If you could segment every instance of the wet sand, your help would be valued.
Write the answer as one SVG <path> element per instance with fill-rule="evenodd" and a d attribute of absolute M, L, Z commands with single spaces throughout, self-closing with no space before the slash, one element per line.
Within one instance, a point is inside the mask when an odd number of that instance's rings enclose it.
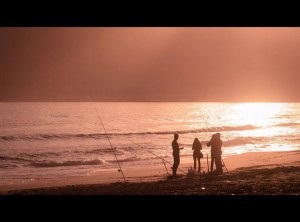
<path fill-rule="evenodd" d="M 125 183 L 120 173 L 112 172 L 102 172 L 97 175 L 61 180 L 49 180 L 29 184 L 14 186 L 0 186 L 1 194 L 7 195 L 300 195 L 300 151 L 290 151 L 288 152 L 273 152 L 249 153 L 227 157 L 224 161 L 229 172 L 224 168 L 224 173 L 221 175 L 203 174 L 187 175 L 186 173 L 189 166 L 193 166 L 191 158 L 182 158 L 180 170 L 177 177 L 168 176 L 163 165 L 150 167 L 123 169 L 126 176 L 126 181 Z M 201 159 L 202 169 L 206 171 L 206 159 Z M 168 164 L 169 174 L 171 171 Z"/>

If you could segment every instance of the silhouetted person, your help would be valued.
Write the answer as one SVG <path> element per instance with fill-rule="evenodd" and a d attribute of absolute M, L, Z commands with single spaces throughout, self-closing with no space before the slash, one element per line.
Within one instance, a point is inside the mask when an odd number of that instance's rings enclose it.
<path fill-rule="evenodd" d="M 220 138 L 221 133 L 215 133 L 217 134 L 213 134 L 211 139 L 207 144 L 207 146 L 211 146 L 211 171 L 213 171 L 213 163 L 215 159 L 216 169 L 216 173 L 223 173 L 222 165 L 222 161 L 221 157 L 222 153 L 221 146 L 222 148 L 222 141 Z"/>
<path fill-rule="evenodd" d="M 198 173 L 200 172 L 201 164 L 200 165 L 201 151 L 199 150 L 202 150 L 202 145 L 198 138 L 195 138 L 193 144 L 192 148 L 193 152 L 194 166 L 195 171 L 196 169 L 196 159 L 198 162 Z"/>
<path fill-rule="evenodd" d="M 216 169 L 217 173 L 223 173 L 222 163 L 222 159 L 221 154 L 222 156 L 222 149 L 221 151 L 222 145 L 222 141 L 220 137 L 221 135 L 220 133 L 216 133 L 215 144 L 215 155 Z"/>
<path fill-rule="evenodd" d="M 215 159 L 215 154 L 213 148 L 213 146 L 211 146 L 213 141 L 214 141 L 215 135 L 216 134 L 213 134 L 210 140 L 207 144 L 208 147 L 211 147 L 211 166 L 210 171 L 212 172 L 213 171 L 213 167 Z"/>
<path fill-rule="evenodd" d="M 173 155 L 174 159 L 173 166 L 172 171 L 173 169 L 173 176 L 177 175 L 176 174 L 176 172 L 180 162 L 179 150 L 184 148 L 179 148 L 179 145 L 177 141 L 179 136 L 178 134 L 174 134 L 174 140 L 172 142 Z"/>

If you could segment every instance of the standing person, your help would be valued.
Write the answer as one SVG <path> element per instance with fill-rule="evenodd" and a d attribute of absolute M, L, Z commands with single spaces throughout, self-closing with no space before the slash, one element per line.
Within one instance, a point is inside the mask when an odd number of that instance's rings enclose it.
<path fill-rule="evenodd" d="M 215 152 L 213 148 L 214 148 L 212 145 L 213 141 L 214 143 L 215 138 L 215 134 L 213 134 L 210 140 L 207 144 L 208 147 L 212 146 L 211 147 L 211 166 L 210 170 L 212 173 L 214 164 L 215 158 Z"/>
<path fill-rule="evenodd" d="M 173 166 L 173 176 L 176 176 L 176 172 L 180 162 L 179 150 L 184 148 L 179 148 L 179 145 L 177 141 L 179 137 L 179 135 L 178 134 L 174 134 L 174 140 L 172 142 L 173 155 L 174 159 Z"/>
<path fill-rule="evenodd" d="M 198 173 L 200 173 L 201 166 L 200 159 L 200 158 L 204 158 L 203 157 L 203 155 L 201 152 L 202 148 L 202 145 L 198 138 L 195 138 L 193 144 L 192 148 L 193 152 L 194 166 L 195 171 L 196 169 L 196 159 L 198 162 Z M 201 153 L 202 155 L 202 157 L 201 157 Z"/>
<path fill-rule="evenodd" d="M 222 174 L 223 173 L 222 162 L 222 156 L 221 158 L 222 152 L 221 148 L 222 146 L 222 141 L 220 137 L 221 135 L 220 133 L 216 133 L 215 144 L 215 158 L 216 166 L 216 170 L 218 174 Z"/>
<path fill-rule="evenodd" d="M 216 172 L 217 174 L 221 174 L 223 173 L 222 164 L 222 157 L 221 159 L 222 151 L 221 149 L 222 145 L 222 140 L 220 138 L 221 134 L 219 133 L 217 133 L 213 135 L 210 141 L 210 142 L 206 145 L 211 146 L 212 162 L 211 169 L 213 169 L 213 158 L 214 158 L 216 166 Z"/>

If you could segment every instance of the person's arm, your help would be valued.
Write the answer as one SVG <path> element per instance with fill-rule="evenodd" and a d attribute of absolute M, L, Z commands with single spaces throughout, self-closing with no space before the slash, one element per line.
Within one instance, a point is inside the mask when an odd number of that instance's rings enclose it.
<path fill-rule="evenodd" d="M 211 146 L 211 139 L 207 144 L 208 147 Z"/>
<path fill-rule="evenodd" d="M 178 150 L 183 149 L 183 147 L 180 148 L 179 145 L 179 143 L 177 143 Z"/>

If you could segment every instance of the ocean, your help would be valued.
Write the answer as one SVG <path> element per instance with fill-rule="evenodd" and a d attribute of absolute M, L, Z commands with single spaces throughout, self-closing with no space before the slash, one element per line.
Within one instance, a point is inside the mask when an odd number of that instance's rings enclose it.
<path fill-rule="evenodd" d="M 223 143 L 222 151 L 224 160 L 228 156 L 251 152 L 287 151 L 300 149 L 300 103 L 208 103 L 186 102 L 63 102 L 54 103 L 49 102 L 23 102 L 2 102 L 0 108 L 0 185 L 17 184 L 40 180 L 56 178 L 66 178 L 99 174 L 103 170 L 118 170 L 117 159 L 122 168 L 162 164 L 161 158 L 173 163 L 171 143 L 174 133 L 179 133 L 179 146 L 184 147 L 180 155 L 186 157 L 190 156 L 192 161 L 192 144 L 195 137 L 201 141 L 204 155 L 209 154 L 210 148 L 206 146 L 213 133 L 220 132 Z"/>

